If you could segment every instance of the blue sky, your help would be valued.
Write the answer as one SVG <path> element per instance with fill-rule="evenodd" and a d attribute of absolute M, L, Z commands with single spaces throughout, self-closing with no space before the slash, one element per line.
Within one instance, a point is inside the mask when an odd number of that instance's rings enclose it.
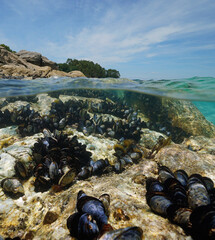
<path fill-rule="evenodd" d="M 215 0 L 58 0 L 0 0 L 0 42 L 10 46 L 13 50 L 18 51 L 23 49 L 40 52 L 51 60 L 58 62 L 65 62 L 68 58 L 85 59 L 94 61 L 107 69 L 112 68 L 119 70 L 122 77 L 146 79 L 179 78 L 198 76 L 215 76 Z"/>

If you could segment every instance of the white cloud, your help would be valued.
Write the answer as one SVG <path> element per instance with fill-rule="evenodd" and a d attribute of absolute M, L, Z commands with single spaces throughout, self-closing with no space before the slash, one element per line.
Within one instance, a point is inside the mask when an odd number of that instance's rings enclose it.
<path fill-rule="evenodd" d="M 175 53 L 178 49 L 171 49 L 171 44 L 166 44 L 170 49 L 165 48 L 161 51 L 155 52 L 160 44 L 164 44 L 170 41 L 179 40 L 187 36 L 191 37 L 202 33 L 213 32 L 215 29 L 215 24 L 208 22 L 205 16 L 200 15 L 201 11 L 205 13 L 215 8 L 214 3 L 209 0 L 201 1 L 203 0 L 187 1 L 183 0 L 173 1 L 167 1 L 161 0 L 159 1 L 137 1 L 130 5 L 120 5 L 113 4 L 112 9 L 107 9 L 102 18 L 98 19 L 94 26 L 89 26 L 79 30 L 79 34 L 65 36 L 65 43 L 60 45 L 52 40 L 45 46 L 44 51 L 48 56 L 56 56 L 56 51 L 59 59 L 73 58 L 84 59 L 89 59 L 100 63 L 125 62 L 129 61 L 137 54 L 144 53 L 146 57 L 152 57 L 167 52 L 171 53 L 171 51 Z M 194 50 L 194 47 L 187 47 L 187 50 Z M 200 46 L 195 46 L 197 51 Z"/>

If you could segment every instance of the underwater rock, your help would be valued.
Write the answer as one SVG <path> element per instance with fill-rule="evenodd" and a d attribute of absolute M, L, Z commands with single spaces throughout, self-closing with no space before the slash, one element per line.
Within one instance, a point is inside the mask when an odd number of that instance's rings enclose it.
<path fill-rule="evenodd" d="M 207 121 L 203 114 L 201 113 L 195 105 L 188 101 L 176 100 L 172 99 L 162 98 L 161 102 L 162 106 L 162 110 L 161 114 L 165 113 L 168 117 L 170 120 L 173 127 L 177 127 L 178 129 L 182 129 L 186 134 L 196 136 L 214 137 L 215 133 L 215 127 L 211 122 Z"/>
<path fill-rule="evenodd" d="M 15 171 L 14 167 L 16 162 L 16 160 L 13 156 L 9 155 L 11 154 L 5 153 L 4 152 L 0 154 L 0 180 L 7 177 L 13 177 L 15 175 Z"/>
<path fill-rule="evenodd" d="M 156 154 L 155 159 L 155 160 L 158 164 L 166 166 L 175 171 L 178 169 L 186 169 L 187 174 L 189 175 L 193 174 L 197 172 L 202 175 L 210 177 L 214 182 L 215 180 L 214 174 L 215 168 L 214 164 L 215 158 L 215 156 L 210 154 L 205 153 L 195 152 L 182 145 L 174 144 L 169 145 L 163 148 Z"/>
<path fill-rule="evenodd" d="M 147 129 L 142 129 L 141 140 L 140 138 L 139 144 L 144 147 L 149 149 L 153 149 L 156 144 L 158 144 L 159 138 L 162 137 L 166 139 L 167 137 L 167 136 L 161 133 Z"/>
<path fill-rule="evenodd" d="M 215 136 L 215 127 L 213 124 L 206 120 L 202 113 L 198 110 L 196 106 L 189 101 L 185 101 L 181 100 L 158 97 L 135 93 L 130 92 L 126 92 L 124 96 L 126 101 L 133 106 L 136 105 L 140 111 L 144 113 L 149 120 L 147 127 L 153 130 L 166 134 L 170 133 L 173 141 L 177 143 L 181 143 L 185 137 L 196 136 L 200 135 L 211 138 Z"/>
<path fill-rule="evenodd" d="M 58 218 L 58 214 L 52 211 L 48 211 L 45 216 L 43 222 L 43 224 L 51 224 L 57 220 Z"/>
<path fill-rule="evenodd" d="M 184 144 L 189 150 L 200 153 L 203 153 L 215 155 L 215 138 L 209 138 L 202 136 L 192 136 L 189 138 L 184 140 L 182 144 Z"/>

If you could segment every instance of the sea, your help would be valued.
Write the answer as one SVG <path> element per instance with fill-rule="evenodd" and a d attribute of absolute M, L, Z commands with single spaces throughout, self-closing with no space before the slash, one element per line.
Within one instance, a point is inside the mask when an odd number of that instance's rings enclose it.
<path fill-rule="evenodd" d="M 0 79 L 0 97 L 4 98 L 7 97 L 20 97 L 39 94 L 40 93 L 49 92 L 65 92 L 82 89 L 105 91 L 109 90 L 116 93 L 119 95 L 123 96 L 123 92 L 134 92 L 146 95 L 150 95 L 162 98 L 169 98 L 190 101 L 200 110 L 207 120 L 215 124 L 215 77 L 197 77 L 178 79 L 165 79 L 155 80 L 151 79 L 147 80 L 121 78 L 117 79 L 109 78 L 102 79 L 94 78 L 80 78 L 58 77 L 53 77 L 51 78 L 42 78 L 30 80 L 20 79 Z"/>

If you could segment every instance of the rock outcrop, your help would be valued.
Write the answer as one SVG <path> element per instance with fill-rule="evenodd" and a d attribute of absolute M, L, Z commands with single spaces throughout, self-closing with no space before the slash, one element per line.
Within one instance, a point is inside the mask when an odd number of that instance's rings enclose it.
<path fill-rule="evenodd" d="M 5 49 L 4 47 L 0 46 L 0 78 L 25 78 L 29 79 L 40 78 L 45 78 L 54 76 L 77 77 L 86 77 L 83 73 L 79 71 L 73 71 L 69 73 L 57 70 L 57 64 L 51 61 L 39 53 L 22 50 L 17 53 L 13 53 Z"/>
<path fill-rule="evenodd" d="M 23 50 L 22 50 L 15 54 L 17 55 L 28 62 L 38 66 L 48 66 L 52 68 L 50 69 L 56 69 L 57 71 L 58 67 L 57 64 L 55 62 L 51 61 L 47 58 L 43 56 L 39 53 L 38 52 L 34 52 Z"/>

